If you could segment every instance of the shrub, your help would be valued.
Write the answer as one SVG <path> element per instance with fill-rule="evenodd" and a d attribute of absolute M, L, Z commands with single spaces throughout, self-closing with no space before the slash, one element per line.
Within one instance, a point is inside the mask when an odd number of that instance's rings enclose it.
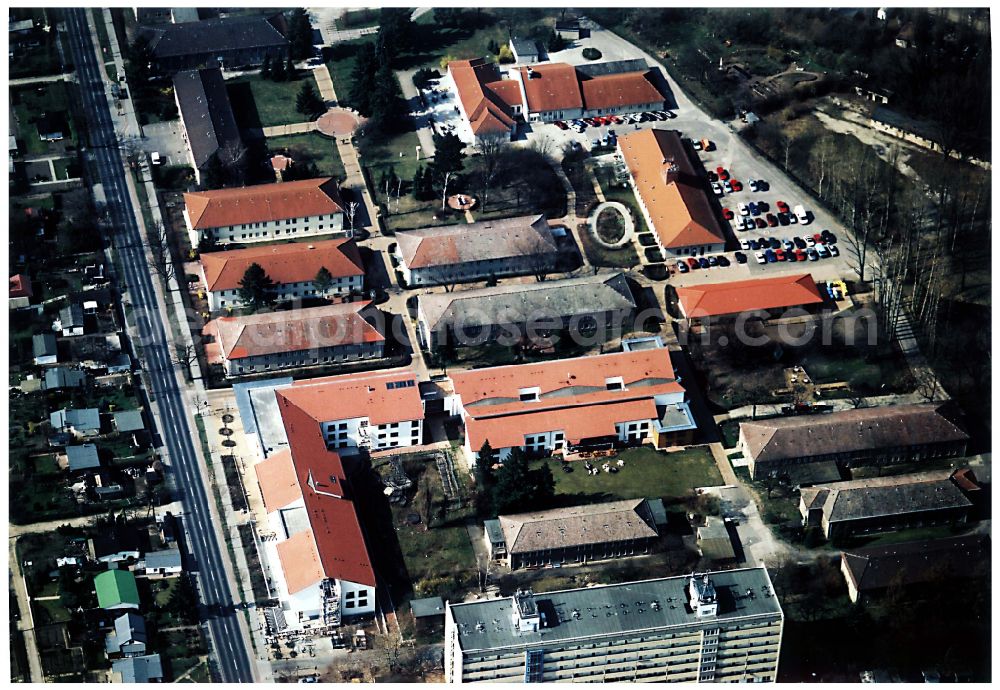
<path fill-rule="evenodd" d="M 512 52 L 508 45 L 504 45 L 499 48 L 498 57 L 498 61 L 502 64 L 506 64 L 513 63 L 515 60 Z"/>
<path fill-rule="evenodd" d="M 591 47 L 583 49 L 582 54 L 585 59 L 592 60 L 599 60 L 602 56 L 601 50 Z"/>
<path fill-rule="evenodd" d="M 644 274 L 651 280 L 665 280 L 667 277 L 667 268 L 662 264 L 652 264 L 644 267 L 643 270 Z"/>

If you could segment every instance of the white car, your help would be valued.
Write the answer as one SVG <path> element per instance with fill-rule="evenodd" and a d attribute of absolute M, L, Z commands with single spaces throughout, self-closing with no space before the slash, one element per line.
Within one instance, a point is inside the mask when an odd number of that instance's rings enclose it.
<path fill-rule="evenodd" d="M 155 151 L 150 154 L 150 160 L 152 165 L 160 165 L 162 162 L 162 158 L 158 152 Z"/>
<path fill-rule="evenodd" d="M 759 192 L 758 182 L 754 179 L 748 180 L 748 185 L 751 192 Z"/>
<path fill-rule="evenodd" d="M 823 258 L 829 258 L 831 254 L 828 248 L 824 244 L 819 244 L 816 248 L 820 257 Z"/>
<path fill-rule="evenodd" d="M 738 211 L 741 216 L 749 216 L 749 211 L 745 203 L 738 203 Z"/>
<path fill-rule="evenodd" d="M 816 246 L 816 242 L 814 238 L 808 235 L 805 239 L 807 246 L 807 247 L 811 248 Z"/>
<path fill-rule="evenodd" d="M 755 255 L 758 264 L 766 264 L 767 260 L 764 252 L 757 252 Z"/>
<path fill-rule="evenodd" d="M 694 150 L 699 151 L 703 149 L 703 146 L 700 140 L 692 140 L 692 146 Z"/>
<path fill-rule="evenodd" d="M 740 242 L 740 246 L 742 250 L 749 250 L 750 248 L 750 244 L 749 240 L 741 240 Z"/>
<path fill-rule="evenodd" d="M 712 182 L 712 188 L 716 196 L 723 197 L 723 189 L 720 183 L 716 182 Z"/>
<path fill-rule="evenodd" d="M 828 250 L 832 256 L 839 256 L 840 254 L 839 250 L 836 245 L 830 244 L 831 245 L 827 245 L 828 249 Z"/>

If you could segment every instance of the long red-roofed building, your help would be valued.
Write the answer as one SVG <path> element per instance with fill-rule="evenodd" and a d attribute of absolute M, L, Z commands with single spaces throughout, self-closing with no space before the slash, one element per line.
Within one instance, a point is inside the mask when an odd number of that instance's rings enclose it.
<path fill-rule="evenodd" d="M 268 528 L 275 538 L 262 541 L 264 556 L 270 565 L 272 585 L 281 604 L 279 609 L 272 609 L 268 622 L 279 632 L 328 633 L 347 617 L 373 613 L 376 583 L 363 532 L 351 494 L 349 481 L 339 454 L 328 449 L 320 427 L 309 412 L 285 399 L 279 401 L 279 409 L 288 439 L 288 448 L 273 454 L 254 467 L 267 514 Z"/>
<path fill-rule="evenodd" d="M 203 240 L 222 245 L 235 243 L 244 244 L 282 239 L 295 239 L 319 235 L 344 234 L 344 209 L 337 181 L 330 177 L 241 187 L 184 193 L 184 216 L 192 247 L 198 247 Z"/>
<path fill-rule="evenodd" d="M 240 307 L 239 288 L 247 269 L 254 263 L 259 264 L 275 284 L 277 301 L 311 297 L 329 297 L 361 292 L 365 273 L 360 253 L 353 239 L 343 238 L 331 240 L 273 245 L 201 254 L 202 277 L 206 289 L 210 310 L 216 311 L 229 307 Z M 333 278 L 330 287 L 322 292 L 315 287 L 315 279 L 321 268 L 326 268 Z"/>
<path fill-rule="evenodd" d="M 687 401 L 685 390 L 676 379 L 668 349 L 656 348 L 544 362 L 470 370 L 450 374 L 455 393 L 446 402 L 446 408 L 463 419 L 466 431 L 466 455 L 475 460 L 483 443 L 488 441 L 503 460 L 514 446 L 533 453 L 568 452 L 648 441 L 659 448 L 689 443 L 696 426 Z"/>
<path fill-rule="evenodd" d="M 824 303 L 823 298 L 810 274 L 793 274 L 773 277 L 694 285 L 676 288 L 679 310 L 684 317 L 690 320 L 737 315 L 745 312 L 764 311 L 773 316 L 793 307 L 813 308 Z"/>

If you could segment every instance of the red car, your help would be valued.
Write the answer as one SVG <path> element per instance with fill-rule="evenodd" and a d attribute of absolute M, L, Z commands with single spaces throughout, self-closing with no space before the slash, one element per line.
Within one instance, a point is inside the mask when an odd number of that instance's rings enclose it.
<path fill-rule="evenodd" d="M 820 233 L 818 233 L 813 236 L 814 241 L 815 240 L 816 244 L 824 244 L 825 242 L 824 238 L 823 237 Z"/>
<path fill-rule="evenodd" d="M 786 254 L 784 249 L 778 249 L 774 251 L 778 261 L 784 261 L 787 259 Z"/>
<path fill-rule="evenodd" d="M 615 124 L 621 124 L 622 120 L 618 117 L 614 115 L 610 115 L 606 117 L 608 121 Z"/>
<path fill-rule="evenodd" d="M 758 229 L 765 229 L 769 226 L 766 221 L 763 217 L 758 217 L 754 220 Z"/>
<path fill-rule="evenodd" d="M 724 181 L 729 180 L 730 176 L 727 170 L 722 167 L 717 168 L 717 172 L 719 179 Z"/>
<path fill-rule="evenodd" d="M 725 220 L 732 220 L 734 217 L 734 212 L 728 208 L 722 208 L 722 214 Z"/>
<path fill-rule="evenodd" d="M 742 183 L 738 180 L 734 179 L 730 181 L 731 188 L 734 192 L 738 192 L 742 191 L 743 187 Z"/>
<path fill-rule="evenodd" d="M 568 127 L 565 122 L 561 121 L 555 121 L 553 124 L 562 130 L 566 130 L 569 128 Z"/>
<path fill-rule="evenodd" d="M 699 263 L 696 259 L 692 258 L 688 258 L 687 261 L 688 266 L 692 269 L 696 269 L 699 268 L 700 264 Z"/>
<path fill-rule="evenodd" d="M 774 227 L 778 226 L 778 221 L 775 215 L 769 212 L 766 216 L 766 220 L 769 227 Z"/>
<path fill-rule="evenodd" d="M 789 208 L 788 204 L 780 200 L 776 202 L 776 206 L 779 212 L 784 213 L 789 213 Z"/>

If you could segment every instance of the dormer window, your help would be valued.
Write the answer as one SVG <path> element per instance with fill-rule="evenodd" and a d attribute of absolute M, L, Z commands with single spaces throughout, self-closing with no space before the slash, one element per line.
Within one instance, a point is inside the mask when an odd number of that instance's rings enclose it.
<path fill-rule="evenodd" d="M 519 400 L 522 402 L 537 402 L 539 399 L 540 388 L 536 387 L 526 388 L 519 389 Z"/>
<path fill-rule="evenodd" d="M 612 377 L 605 380 L 606 390 L 611 391 L 620 391 L 625 390 L 624 383 L 622 377 Z"/>

